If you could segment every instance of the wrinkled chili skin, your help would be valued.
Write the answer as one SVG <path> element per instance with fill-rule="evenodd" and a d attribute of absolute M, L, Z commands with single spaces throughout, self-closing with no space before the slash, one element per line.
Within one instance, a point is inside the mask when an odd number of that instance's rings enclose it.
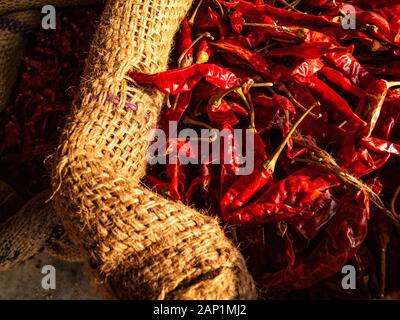
<path fill-rule="evenodd" d="M 341 184 L 333 174 L 326 173 L 328 171 L 313 167 L 302 169 L 275 183 L 266 190 L 262 195 L 247 206 L 233 212 L 229 217 L 230 223 L 265 223 L 283 221 L 287 221 L 299 216 L 308 217 L 313 216 L 318 209 L 326 205 L 331 199 L 331 190 Z"/>
<path fill-rule="evenodd" d="M 383 80 L 379 80 L 370 84 L 364 96 L 360 101 L 356 109 L 356 113 L 365 121 L 367 125 L 363 130 L 364 134 L 368 137 L 371 135 L 379 118 L 381 111 L 383 105 L 389 89 L 387 81 Z"/>
<path fill-rule="evenodd" d="M 238 85 L 239 84 L 238 79 L 232 72 L 222 67 L 212 64 L 196 64 L 183 68 L 171 70 L 149 75 L 149 74 L 131 71 L 128 74 L 136 83 L 141 84 L 151 85 L 163 93 L 175 95 L 186 92 L 191 91 L 196 84 L 204 77 L 207 81 L 219 88 L 226 90 Z"/>
<path fill-rule="evenodd" d="M 338 115 L 342 118 L 349 121 L 353 124 L 359 126 L 365 126 L 366 124 L 358 115 L 354 113 L 348 103 L 332 89 L 328 86 L 322 81 L 315 77 L 311 76 L 306 78 L 298 76 L 295 77 L 296 81 L 301 84 L 307 86 L 318 98 L 326 109 L 334 115 Z"/>
<path fill-rule="evenodd" d="M 368 230 L 368 224 L 370 209 L 368 196 L 361 190 L 357 195 L 351 194 L 346 195 L 339 206 L 338 211 L 327 228 L 324 237 L 314 250 L 306 257 L 297 261 L 294 265 L 290 266 L 285 269 L 273 274 L 265 274 L 258 279 L 263 287 L 272 290 L 296 290 L 308 288 L 329 277 L 334 275 L 354 256 L 366 237 Z"/>

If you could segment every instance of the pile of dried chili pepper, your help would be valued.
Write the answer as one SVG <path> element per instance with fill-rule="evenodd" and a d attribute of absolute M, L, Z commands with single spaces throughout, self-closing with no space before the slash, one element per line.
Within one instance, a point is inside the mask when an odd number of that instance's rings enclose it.
<path fill-rule="evenodd" d="M 48 188 L 50 179 L 44 160 L 53 153 L 57 145 L 59 132 L 65 122 L 66 114 L 70 109 L 73 98 L 78 88 L 85 61 L 90 45 L 101 11 L 101 5 L 96 6 L 58 9 L 57 14 L 56 30 L 38 30 L 29 35 L 27 47 L 21 62 L 20 73 L 12 96 L 7 107 L 0 115 L 0 180 L 5 181 L 12 186 L 25 198 L 29 198 L 41 190 Z"/>
<path fill-rule="evenodd" d="M 149 187 L 166 196 L 204 210 L 222 220 L 233 239 L 238 242 L 264 297 L 269 298 L 383 298 L 400 289 L 400 199 L 399 195 L 400 167 L 400 85 L 400 6 L 399 1 L 265 0 L 241 1 L 201 0 L 196 2 L 182 23 L 177 37 L 169 71 L 151 75 L 134 72 L 128 73 L 134 83 L 155 87 L 167 95 L 158 126 L 167 133 L 166 153 L 172 148 L 194 156 L 202 156 L 205 140 L 178 139 L 168 131 L 170 121 L 177 121 L 179 129 L 219 129 L 230 133 L 230 151 L 240 147 L 235 140 L 234 129 L 251 129 L 254 133 L 254 144 L 251 150 L 255 165 L 251 174 L 239 175 L 240 162 L 233 152 L 226 154 L 222 145 L 219 163 L 211 156 L 199 164 L 184 164 L 179 160 L 150 166 L 145 182 Z M 342 268 L 347 265 L 354 267 L 356 278 L 356 288 L 343 288 Z M 342 23 L 349 13 L 347 4 L 352 6 L 357 29 L 349 29 Z"/>

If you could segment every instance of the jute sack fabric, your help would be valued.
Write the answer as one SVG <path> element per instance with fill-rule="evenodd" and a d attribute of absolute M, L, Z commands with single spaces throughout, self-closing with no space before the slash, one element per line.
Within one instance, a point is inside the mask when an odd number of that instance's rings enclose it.
<path fill-rule="evenodd" d="M 57 7 L 76 5 L 85 5 L 95 3 L 96 0 L 4 0 L 0 0 L 0 112 L 4 109 L 7 103 L 17 76 L 20 63 L 20 59 L 23 53 L 27 41 L 27 37 L 32 31 L 40 26 L 41 16 L 41 7 L 48 5 L 53 5 Z"/>
<path fill-rule="evenodd" d="M 40 251 L 44 250 L 49 254 L 57 257 L 65 261 L 82 261 L 82 256 L 79 250 L 71 241 L 67 236 L 61 225 L 60 221 L 51 203 L 47 201 L 51 196 L 52 192 L 49 190 L 45 190 L 32 198 L 15 213 L 5 221 L 0 224 L 0 272 L 8 270 L 13 268 L 35 255 Z M 13 196 L 3 201 L 0 205 L 0 210 L 11 209 L 20 203 L 14 194 L 10 193 Z M 5 188 L 0 185 L 0 190 Z"/>
<path fill-rule="evenodd" d="M 56 157 L 52 176 L 55 207 L 67 231 L 88 259 L 91 270 L 112 297 L 126 299 L 256 299 L 256 289 L 243 258 L 237 248 L 228 240 L 216 219 L 202 214 L 182 204 L 164 198 L 141 185 L 140 180 L 145 174 L 149 131 L 155 127 L 164 97 L 157 91 L 135 85 L 125 76 L 130 69 L 151 73 L 166 70 L 173 39 L 181 21 L 191 5 L 191 0 L 108 0 L 90 51 L 79 94 L 74 103 L 73 111 L 63 132 Z"/>

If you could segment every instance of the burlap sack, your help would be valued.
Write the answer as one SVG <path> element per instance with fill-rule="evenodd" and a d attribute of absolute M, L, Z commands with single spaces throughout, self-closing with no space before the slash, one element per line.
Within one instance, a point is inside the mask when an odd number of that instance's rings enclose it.
<path fill-rule="evenodd" d="M 256 298 L 255 285 L 247 270 L 244 260 L 237 248 L 226 238 L 217 220 L 202 214 L 182 204 L 168 200 L 141 185 L 140 180 L 145 173 L 146 166 L 147 134 L 156 124 L 164 96 L 156 91 L 139 87 L 130 82 L 125 76 L 130 69 L 151 73 L 165 70 L 174 35 L 192 0 L 110 0 L 107 4 L 91 48 L 79 95 L 74 104 L 72 114 L 63 133 L 57 154 L 53 173 L 54 203 L 67 231 L 80 246 L 90 263 L 90 267 L 99 280 L 113 297 L 127 299 L 249 299 Z"/>
<path fill-rule="evenodd" d="M 0 0 L 0 113 L 4 108 L 9 98 L 18 73 L 18 69 L 20 64 L 20 59 L 26 44 L 28 35 L 35 29 L 39 27 L 42 17 L 40 8 L 46 5 L 53 5 L 57 7 L 75 5 L 82 5 L 94 3 L 96 0 L 4 0 Z"/>
<path fill-rule="evenodd" d="M 0 181 L 0 272 L 12 269 L 28 259 L 36 255 L 40 251 L 44 250 L 49 254 L 57 257 L 65 261 L 82 261 L 82 256 L 79 250 L 69 238 L 62 227 L 59 219 L 55 212 L 51 202 L 46 201 L 50 198 L 52 191 L 46 190 L 35 196 L 22 206 L 22 201 L 11 187 Z M 3 216 L 10 217 L 3 221 Z M 9 195 L 4 197 L 1 195 Z"/>

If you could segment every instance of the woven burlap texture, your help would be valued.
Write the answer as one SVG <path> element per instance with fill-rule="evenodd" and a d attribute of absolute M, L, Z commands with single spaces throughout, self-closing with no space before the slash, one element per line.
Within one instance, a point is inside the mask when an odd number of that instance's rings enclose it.
<path fill-rule="evenodd" d="M 22 200 L 16 192 L 8 185 L 0 180 L 0 272 L 11 269 L 35 255 L 40 251 L 44 250 L 49 254 L 57 257 L 65 261 L 82 261 L 82 255 L 80 251 L 68 237 L 65 232 L 51 202 L 47 201 L 53 193 L 49 190 L 43 191 L 32 198 L 22 206 Z M 4 222 L 3 217 L 8 217 Z"/>
<path fill-rule="evenodd" d="M 141 185 L 140 180 L 145 174 L 149 131 L 155 127 L 164 97 L 158 92 L 133 85 L 125 75 L 131 70 L 153 73 L 166 70 L 174 35 L 191 4 L 190 0 L 114 0 L 107 3 L 90 51 L 81 86 L 81 92 L 74 104 L 72 114 L 63 133 L 56 157 L 53 173 L 54 203 L 67 231 L 85 251 L 95 275 L 113 297 L 125 299 L 251 299 L 256 297 L 256 288 L 239 251 L 225 236 L 217 220 L 202 214 L 182 204 L 164 198 Z M 136 103 L 137 111 L 131 104 L 126 102 Z"/>

